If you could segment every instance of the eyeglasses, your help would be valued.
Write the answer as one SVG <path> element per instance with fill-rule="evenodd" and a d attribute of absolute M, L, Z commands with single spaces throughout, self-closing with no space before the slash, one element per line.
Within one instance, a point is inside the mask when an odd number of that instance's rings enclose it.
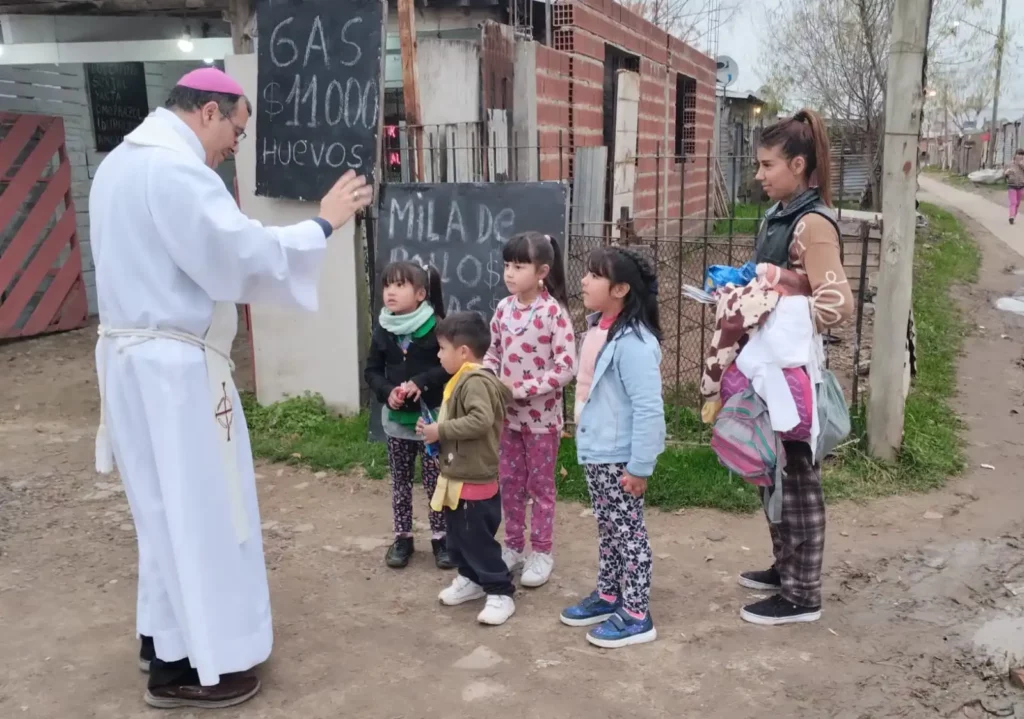
<path fill-rule="evenodd" d="M 221 112 L 221 117 L 231 124 L 235 135 L 236 142 L 239 142 L 247 136 L 245 129 L 237 125 L 233 122 L 228 114 Z"/>
<path fill-rule="evenodd" d="M 244 128 L 240 127 L 236 125 L 228 119 L 229 123 L 231 124 L 235 134 L 236 143 L 242 141 L 247 135 Z"/>

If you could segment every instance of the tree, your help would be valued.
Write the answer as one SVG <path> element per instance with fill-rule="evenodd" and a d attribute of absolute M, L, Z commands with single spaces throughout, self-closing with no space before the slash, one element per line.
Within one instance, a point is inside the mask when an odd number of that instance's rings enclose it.
<path fill-rule="evenodd" d="M 764 117 L 769 118 L 776 117 L 784 112 L 790 95 L 792 91 L 792 82 L 790 78 L 773 72 L 769 74 L 765 82 L 756 93 L 759 98 L 765 102 L 763 110 Z"/>
<path fill-rule="evenodd" d="M 929 92 L 925 112 L 933 133 L 944 136 L 955 132 L 961 134 L 967 129 L 973 129 L 982 113 L 992 102 L 994 91 L 994 77 L 991 65 L 985 64 L 978 67 L 966 67 L 950 66 L 934 71 L 929 79 Z"/>
<path fill-rule="evenodd" d="M 625 0 L 622 5 L 668 33 L 692 44 L 699 40 L 701 36 L 717 30 L 721 26 L 728 23 L 736 14 L 743 0 Z"/>
<path fill-rule="evenodd" d="M 816 108 L 828 119 L 845 152 L 864 155 L 870 158 L 869 203 L 874 210 L 880 207 L 880 189 L 886 82 L 893 0 L 777 0 L 769 22 L 765 22 L 766 36 L 762 51 L 765 66 L 770 73 L 789 78 L 793 102 Z M 936 28 L 956 27 L 954 20 L 977 10 L 980 0 L 934 0 L 932 23 Z M 929 36 L 929 63 L 962 53 L 962 45 L 970 41 L 964 35 L 953 32 L 936 32 Z"/>

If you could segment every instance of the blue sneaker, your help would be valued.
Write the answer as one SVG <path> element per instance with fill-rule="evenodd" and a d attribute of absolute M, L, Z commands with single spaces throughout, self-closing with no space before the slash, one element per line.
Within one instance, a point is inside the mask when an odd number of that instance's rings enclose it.
<path fill-rule="evenodd" d="M 620 605 L 620 598 L 614 604 L 601 598 L 599 592 L 595 591 L 578 603 L 563 610 L 560 615 L 560 619 L 563 624 L 577 627 L 590 626 L 604 622 L 616 612 Z"/>
<path fill-rule="evenodd" d="M 652 642 L 658 637 L 649 611 L 644 619 L 637 619 L 628 614 L 621 606 L 617 611 L 602 624 L 587 633 L 587 641 L 596 646 L 604 648 L 618 648 L 631 645 Z"/>

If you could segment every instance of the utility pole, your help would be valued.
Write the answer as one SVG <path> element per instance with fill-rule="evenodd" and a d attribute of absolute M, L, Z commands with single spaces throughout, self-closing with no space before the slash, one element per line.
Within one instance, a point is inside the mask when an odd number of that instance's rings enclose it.
<path fill-rule="evenodd" d="M 949 118 L 949 85 L 948 81 L 944 83 L 943 95 L 944 113 L 943 138 L 943 155 L 942 170 L 949 170 L 951 165 L 950 141 Z"/>
<path fill-rule="evenodd" d="M 916 221 L 915 205 L 921 124 L 924 102 L 924 84 L 927 41 L 933 0 L 902 0 L 894 4 L 891 46 L 888 64 L 885 118 L 882 207 L 883 213 L 882 259 L 876 305 L 867 423 L 869 451 L 877 458 L 889 461 L 896 459 L 903 437 L 905 401 L 903 390 L 904 367 L 911 301 Z"/>
<path fill-rule="evenodd" d="M 415 158 L 415 181 L 423 182 L 424 177 L 422 132 L 422 126 L 418 87 L 418 74 L 416 33 L 414 0 L 398 0 L 397 7 L 403 86 L 404 111 L 407 131 L 407 139 L 413 145 Z"/>
<path fill-rule="evenodd" d="M 989 153 L 989 166 L 994 167 L 995 163 L 996 127 L 998 120 L 998 109 L 1002 69 L 1006 36 L 1006 26 L 1007 0 L 1002 0 L 1001 7 L 1001 17 L 999 29 L 996 41 L 996 62 L 992 120 L 990 130 Z"/>

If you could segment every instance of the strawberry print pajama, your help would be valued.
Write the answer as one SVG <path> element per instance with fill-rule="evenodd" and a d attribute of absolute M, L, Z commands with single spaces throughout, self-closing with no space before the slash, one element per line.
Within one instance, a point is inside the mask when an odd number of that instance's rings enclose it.
<path fill-rule="evenodd" d="M 526 504 L 532 498 L 531 545 L 534 552 L 551 553 L 555 506 L 555 467 L 563 423 L 563 388 L 574 378 L 576 358 L 575 338 L 568 312 L 545 291 L 528 306 L 521 305 L 514 295 L 500 302 L 491 323 L 492 345 L 485 359 L 485 366 L 493 370 L 512 391 L 513 399 L 507 409 L 505 428 L 501 441 L 499 475 L 507 547 L 522 552 L 525 548 Z"/>

